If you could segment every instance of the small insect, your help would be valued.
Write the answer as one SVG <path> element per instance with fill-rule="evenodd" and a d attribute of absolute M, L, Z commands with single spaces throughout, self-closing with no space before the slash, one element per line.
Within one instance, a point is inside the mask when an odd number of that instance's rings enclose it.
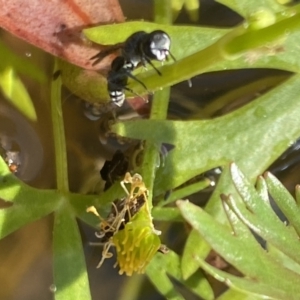
<path fill-rule="evenodd" d="M 118 56 L 113 60 L 111 65 L 111 69 L 108 74 L 107 79 L 108 84 L 107 87 L 110 97 L 111 101 L 116 105 L 120 107 L 122 106 L 125 100 L 125 95 L 124 90 L 126 90 L 140 97 L 140 96 L 131 89 L 127 87 L 128 79 L 130 77 L 139 83 L 147 90 L 145 84 L 136 78 L 136 77 L 130 73 L 133 69 L 133 65 L 129 62 L 127 64 L 123 56 Z"/>

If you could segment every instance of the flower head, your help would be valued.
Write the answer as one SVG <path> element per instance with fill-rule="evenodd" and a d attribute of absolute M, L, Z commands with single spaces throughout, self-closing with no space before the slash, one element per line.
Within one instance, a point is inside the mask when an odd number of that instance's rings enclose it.
<path fill-rule="evenodd" d="M 152 221 L 147 214 L 146 205 L 125 225 L 124 229 L 115 233 L 112 239 L 116 248 L 117 256 L 117 263 L 120 269 L 119 274 L 125 273 L 126 275 L 131 276 L 135 272 L 139 273 L 144 273 L 147 265 L 160 247 L 161 243 L 158 235 L 160 232 L 156 231 L 153 226 Z"/>
<path fill-rule="evenodd" d="M 151 216 L 147 200 L 148 195 L 148 191 L 140 175 L 136 174 L 132 176 L 127 172 L 121 184 L 128 196 L 112 203 L 112 210 L 105 220 L 99 215 L 94 207 L 88 208 L 88 211 L 92 212 L 98 216 L 101 220 L 100 227 L 100 232 L 96 235 L 101 239 L 104 244 L 102 253 L 102 257 L 97 267 L 100 267 L 106 258 L 110 258 L 113 254 L 110 251 L 110 247 L 115 246 L 117 254 L 117 262 L 115 266 L 119 265 L 120 269 L 119 274 L 125 274 L 130 276 L 135 272 L 140 273 L 144 273 L 146 267 L 157 251 L 166 252 L 161 247 L 161 243 L 158 236 L 161 232 L 156 230 L 153 225 Z M 126 190 L 125 183 L 131 183 L 130 193 Z"/>

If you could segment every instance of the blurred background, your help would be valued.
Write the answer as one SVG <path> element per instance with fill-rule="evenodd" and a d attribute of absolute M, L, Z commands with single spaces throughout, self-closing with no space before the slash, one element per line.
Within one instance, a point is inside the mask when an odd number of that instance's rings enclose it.
<path fill-rule="evenodd" d="M 49 80 L 47 84 L 41 85 L 24 75 L 20 76 L 32 98 L 38 118 L 37 122 L 30 121 L 20 113 L 0 94 L 0 153 L 8 161 L 18 177 L 31 186 L 43 189 L 55 189 L 54 153 L 50 109 L 50 83 L 52 79 L 53 59 L 50 55 L 1 30 L 1 39 L 13 53 L 34 62 L 46 73 Z M 207 119 L 223 115 L 247 103 L 273 87 L 264 79 L 278 77 L 277 83 L 289 77 L 289 73 L 277 70 L 251 69 L 207 73 L 193 78 L 191 88 L 186 81 L 172 87 L 168 118 L 173 119 Z M 30 300 L 34 299 L 45 300 L 53 299 L 54 288 L 52 284 L 52 215 L 28 225 L 0 241 L 0 279 L 1 285 L 0 300 Z M 67 143 L 70 187 L 71 191 L 85 193 L 97 192 L 104 187 L 99 172 L 106 160 L 110 160 L 117 148 L 126 151 L 132 147 L 125 142 L 107 135 L 106 121 L 111 118 L 111 114 L 97 114 L 97 109 L 75 96 L 69 90 L 63 89 L 63 109 Z M 82 234 L 93 299 L 109 300 L 114 299 L 126 300 L 123 295 L 127 289 L 143 290 L 142 295 L 135 299 L 154 300 L 164 299 L 155 290 L 145 276 L 137 275 L 130 278 L 118 275 L 118 270 L 113 268 L 114 260 L 107 260 L 100 269 L 95 269 L 101 257 L 101 248 L 89 245 L 96 240 L 93 229 L 79 222 Z M 202 0 L 198 21 L 191 21 L 186 11 L 182 10 L 177 17 L 175 23 L 227 28 L 240 24 L 244 19 L 226 7 L 211 0 Z M 298 141 L 269 168 L 289 190 L 293 195 L 295 185 L 300 182 L 299 164 L 300 160 L 300 142 Z M 153 2 L 144 0 L 122 0 L 120 3 L 127 20 L 153 20 Z M 182 250 L 188 228 L 183 224 L 161 224 L 157 227 L 169 228 L 164 240 L 168 246 L 180 254 Z M 115 113 L 121 118 L 140 117 L 132 109 L 130 105 L 126 104 Z M 208 189 L 193 196 L 189 199 L 203 206 L 213 189 Z M 184 294 L 186 299 L 199 299 L 177 283 L 176 287 Z M 235 93 L 235 91 L 252 82 L 255 83 L 251 92 Z M 217 181 L 219 172 L 215 169 L 202 175 Z M 209 279 L 216 287 L 216 294 L 220 293 L 225 288 Z M 6 204 L 0 201 L 3 208 Z"/>

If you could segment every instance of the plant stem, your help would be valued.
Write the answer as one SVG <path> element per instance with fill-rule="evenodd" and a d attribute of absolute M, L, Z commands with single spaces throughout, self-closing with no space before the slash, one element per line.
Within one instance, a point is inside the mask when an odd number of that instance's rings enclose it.
<path fill-rule="evenodd" d="M 234 56 L 242 54 L 247 51 L 278 41 L 278 39 L 283 38 L 292 32 L 300 28 L 300 21 L 299 23 L 300 14 L 298 13 L 293 16 L 282 20 L 274 24 L 267 27 L 256 30 L 249 30 L 242 34 L 235 37 L 225 45 L 223 50 L 225 55 Z"/>
<path fill-rule="evenodd" d="M 149 191 L 148 204 L 151 211 L 152 207 L 152 202 L 153 190 L 155 175 L 157 167 L 160 163 L 160 159 L 159 152 L 160 145 L 146 140 L 142 171 L 143 178 L 146 185 Z M 151 108 L 150 119 L 155 120 L 162 120 L 166 119 L 170 93 L 170 88 L 166 88 L 155 93 L 153 99 Z M 172 13 L 169 0 L 155 0 L 155 22 L 160 23 L 172 23 Z"/>
<path fill-rule="evenodd" d="M 161 67 L 160 70 L 163 76 L 152 76 L 154 71 L 150 70 L 139 75 L 138 78 L 146 85 L 149 90 L 154 91 L 163 86 L 170 86 L 182 81 L 187 80 L 208 70 L 214 69 L 212 67 L 227 60 L 234 60 L 243 56 L 245 53 L 262 49 L 262 55 L 268 57 L 268 51 L 276 51 L 276 48 L 284 47 L 286 39 L 291 35 L 299 30 L 300 26 L 300 7 L 297 6 L 297 10 L 293 8 L 294 15 L 282 17 L 279 16 L 277 22 L 267 27 L 255 30 L 249 28 L 245 28 L 243 24 L 229 32 L 210 46 L 202 50 L 181 59 L 172 64 Z M 142 93 L 143 89 L 136 83 L 130 83 L 130 87 L 138 93 Z M 289 9 L 286 13 L 290 13 Z M 298 71 L 296 66 L 295 71 Z"/>
<path fill-rule="evenodd" d="M 170 88 L 166 88 L 162 90 L 156 92 L 153 98 L 150 116 L 150 119 L 161 120 L 162 120 L 166 119 L 169 101 L 168 102 L 170 95 Z"/>
<path fill-rule="evenodd" d="M 169 0 L 155 0 L 154 3 L 154 10 L 155 20 L 153 20 L 157 23 L 164 24 L 171 24 L 172 22 L 172 16 L 171 1 Z"/>
<path fill-rule="evenodd" d="M 160 207 L 165 206 L 177 200 L 181 200 L 190 195 L 198 192 L 210 186 L 212 182 L 207 178 L 204 179 L 200 181 L 189 185 L 179 189 L 173 191 L 169 197 L 169 198 L 165 200 L 166 199 L 161 200 L 157 205 L 157 207 Z"/>
<path fill-rule="evenodd" d="M 67 164 L 66 147 L 64 125 L 63 120 L 63 116 L 61 102 L 61 75 L 56 80 L 52 80 L 51 89 L 51 114 L 53 130 L 54 141 L 55 153 L 56 175 L 57 189 L 62 192 L 68 192 L 69 190 L 68 178 L 67 169 Z M 57 66 L 57 60 L 55 63 L 54 72 L 58 71 Z"/>
<path fill-rule="evenodd" d="M 121 288 L 119 300 L 126 299 L 134 300 L 138 300 L 140 296 L 140 291 L 143 283 L 145 279 L 145 277 L 140 275 L 135 275 L 131 277 L 126 279 L 125 284 Z"/>

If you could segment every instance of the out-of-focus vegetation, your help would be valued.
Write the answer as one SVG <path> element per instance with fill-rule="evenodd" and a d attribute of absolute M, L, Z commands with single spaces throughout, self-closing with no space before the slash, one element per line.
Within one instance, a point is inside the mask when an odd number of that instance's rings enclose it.
<path fill-rule="evenodd" d="M 158 291 L 168 299 L 183 299 L 171 277 L 202 299 L 215 299 L 214 291 L 205 274 L 209 274 L 230 288 L 217 299 L 299 299 L 299 222 L 297 217 L 299 208 L 299 193 L 296 201 L 272 175 L 268 174 L 258 179 L 256 188 L 252 187 L 256 178 L 272 164 L 300 135 L 300 84 L 299 69 L 300 4 L 287 6 L 282 1 L 232 0 L 219 1 L 244 17 L 244 22 L 235 28 L 226 29 L 195 26 L 175 26 L 170 24 L 172 19 L 170 1 L 156 1 L 156 23 L 134 22 L 102 26 L 84 30 L 84 34 L 93 41 L 103 45 L 114 44 L 124 40 L 131 34 L 139 30 L 149 31 L 159 28 L 168 32 L 172 40 L 172 52 L 177 59 L 162 66 L 157 66 L 164 76 L 159 76 L 152 70 L 139 72 L 138 78 L 144 82 L 148 89 L 155 92 L 149 119 L 119 122 L 112 127 L 115 134 L 146 141 L 142 164 L 134 172 L 140 173 L 148 190 L 147 204 L 155 220 L 189 223 L 192 229 L 187 232 L 187 240 L 181 256 L 170 249 L 168 254 L 156 253 L 146 269 L 146 273 Z M 99 219 L 85 210 L 94 205 L 103 216 L 108 204 L 126 195 L 118 182 L 100 195 L 86 195 L 71 193 L 69 188 L 63 116 L 61 106 L 61 76 L 52 82 L 50 98 L 56 159 L 57 190 L 43 190 L 30 187 L 13 175 L 4 160 L 0 158 L 0 198 L 12 205 L 0 211 L 0 237 L 3 238 L 25 225 L 54 212 L 53 250 L 55 299 L 92 299 L 90 291 L 82 244 L 76 217 L 97 228 Z M 269 83 L 269 90 L 250 103 L 224 116 L 207 120 L 197 118 L 187 121 L 176 121 L 166 120 L 170 86 L 205 72 L 248 68 L 265 68 L 289 71 L 290 75 L 280 81 Z M 35 121 L 36 115 L 27 92 L 16 72 L 29 74 L 40 82 L 46 79 L 39 69 L 11 55 L 4 45 L 0 45 L 2 56 L 0 67 L 0 85 L 3 94 L 29 118 Z M 208 185 L 208 180 L 180 188 L 182 184 L 209 170 L 221 166 L 223 170 L 216 188 L 204 208 L 200 208 L 186 201 L 180 200 L 173 205 L 177 199 L 188 198 Z M 206 260 L 211 248 L 238 272 L 237 276 L 209 264 Z M 157 159 L 162 142 L 174 146 L 157 170 Z M 269 193 L 287 219 L 286 223 L 281 222 L 272 210 L 269 200 Z M 165 202 L 161 200 L 157 206 L 153 200 L 171 190 L 174 194 Z M 185 1 L 185 8 L 194 11 L 197 1 Z M 137 214 L 138 230 L 143 231 L 143 215 Z M 130 87 L 138 93 L 143 92 L 137 83 L 130 82 Z M 182 1 L 173 1 L 173 11 L 184 6 Z M 264 240 L 264 249 L 258 242 L 253 233 Z M 88 94 L 93 94 L 87 85 L 81 88 Z M 249 92 L 249 86 L 240 89 L 238 93 Z M 71 73 L 64 73 L 71 76 L 68 81 L 76 82 Z M 102 89 L 107 88 L 104 81 Z M 255 83 L 251 88 L 256 89 Z"/>

